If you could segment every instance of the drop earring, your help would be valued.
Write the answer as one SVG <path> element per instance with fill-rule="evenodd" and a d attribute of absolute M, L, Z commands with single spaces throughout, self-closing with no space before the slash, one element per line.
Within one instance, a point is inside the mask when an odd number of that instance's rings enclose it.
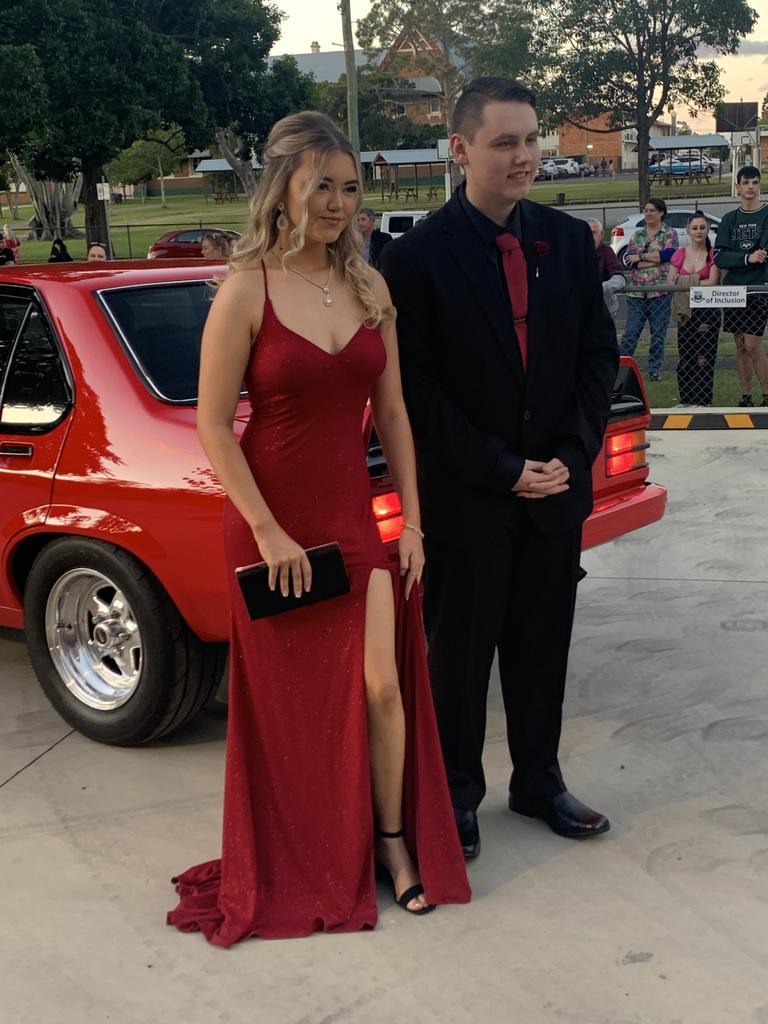
<path fill-rule="evenodd" d="M 289 227 L 289 222 L 284 211 L 284 203 L 280 202 L 278 205 L 279 214 L 276 220 L 276 226 L 278 230 L 283 231 L 287 230 Z"/>

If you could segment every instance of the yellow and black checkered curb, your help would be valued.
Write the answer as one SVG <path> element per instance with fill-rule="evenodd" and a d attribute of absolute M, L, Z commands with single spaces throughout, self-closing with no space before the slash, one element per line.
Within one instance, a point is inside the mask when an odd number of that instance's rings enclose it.
<path fill-rule="evenodd" d="M 717 430 L 726 429 L 737 430 L 768 429 L 768 407 L 764 410 L 738 411 L 714 411 L 683 413 L 679 412 L 652 412 L 650 429 L 685 430 Z"/>

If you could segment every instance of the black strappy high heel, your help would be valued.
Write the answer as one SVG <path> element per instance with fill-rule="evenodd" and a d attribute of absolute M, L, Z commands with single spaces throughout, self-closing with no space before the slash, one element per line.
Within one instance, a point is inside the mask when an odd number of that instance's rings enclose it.
<path fill-rule="evenodd" d="M 427 905 L 415 910 L 410 910 L 407 904 L 412 900 L 424 894 L 424 889 L 421 883 L 417 883 L 404 891 L 398 899 L 396 892 L 394 879 L 391 873 L 381 861 L 376 860 L 375 864 L 377 877 L 386 880 L 391 885 L 393 897 L 398 905 L 408 913 L 415 916 L 427 914 L 435 909 L 436 905 Z M 376 827 L 375 833 L 378 838 L 389 839 L 398 839 L 404 837 L 404 828 L 394 832 L 388 832 Z"/>

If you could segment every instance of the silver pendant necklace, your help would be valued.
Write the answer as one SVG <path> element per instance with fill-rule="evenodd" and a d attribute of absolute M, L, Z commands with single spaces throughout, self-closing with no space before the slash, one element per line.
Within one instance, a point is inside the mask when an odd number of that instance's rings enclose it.
<path fill-rule="evenodd" d="M 323 286 L 312 280 L 300 271 L 292 266 L 288 266 L 287 269 L 296 274 L 310 284 L 320 289 L 323 294 L 323 302 L 324 306 L 329 307 L 333 305 L 333 299 L 330 292 L 330 285 L 334 268 L 329 268 L 329 274 L 326 282 Z"/>

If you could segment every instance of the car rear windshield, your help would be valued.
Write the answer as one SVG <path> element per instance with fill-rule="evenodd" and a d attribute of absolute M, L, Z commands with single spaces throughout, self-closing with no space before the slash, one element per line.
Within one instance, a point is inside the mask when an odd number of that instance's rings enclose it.
<path fill-rule="evenodd" d="M 202 333 L 214 293 L 208 281 L 190 282 L 105 290 L 99 295 L 118 329 L 118 334 L 138 372 L 161 398 L 169 402 L 193 403 L 197 400 L 200 348 Z"/>

